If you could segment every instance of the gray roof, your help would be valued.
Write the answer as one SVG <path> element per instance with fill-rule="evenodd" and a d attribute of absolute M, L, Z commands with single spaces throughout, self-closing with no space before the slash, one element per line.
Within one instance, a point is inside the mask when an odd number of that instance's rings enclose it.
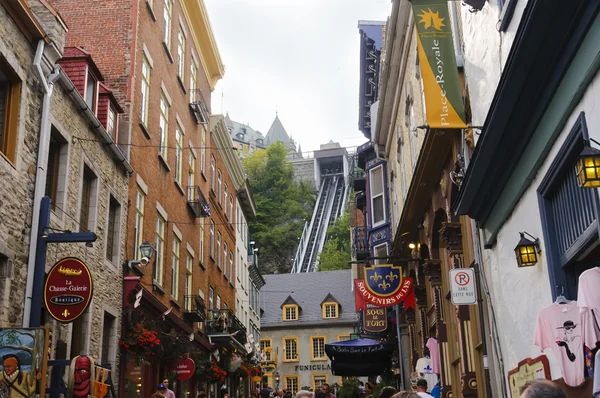
<path fill-rule="evenodd" d="M 231 137 L 233 141 L 243 142 L 252 146 L 257 146 L 264 149 L 267 145 L 267 141 L 263 134 L 255 130 L 248 125 L 231 120 L 228 114 L 225 117 L 225 122 L 228 129 Z M 262 140 L 262 142 L 260 141 L 257 142 L 257 140 Z"/>
<path fill-rule="evenodd" d="M 277 114 L 274 120 L 266 135 L 267 143 L 270 144 L 280 141 L 287 145 L 292 142 L 288 134 L 280 120 Z"/>
<path fill-rule="evenodd" d="M 339 271 L 331 271 L 265 275 L 266 286 L 261 290 L 261 301 L 263 312 L 261 319 L 261 328 L 276 327 L 290 327 L 294 328 L 316 324 L 348 324 L 356 321 L 355 300 L 351 270 L 343 270 Z M 328 295 L 332 295 L 340 305 L 340 317 L 336 319 L 322 319 L 321 304 Z M 298 304 L 300 308 L 298 321 L 282 322 L 282 306 L 289 297 Z"/>

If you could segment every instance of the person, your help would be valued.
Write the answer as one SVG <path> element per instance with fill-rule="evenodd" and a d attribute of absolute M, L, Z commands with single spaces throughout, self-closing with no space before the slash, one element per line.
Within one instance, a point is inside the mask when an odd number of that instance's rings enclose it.
<path fill-rule="evenodd" d="M 441 386 L 439 380 L 438 383 L 431 389 L 430 396 L 431 394 L 433 398 L 440 398 L 441 392 Z"/>
<path fill-rule="evenodd" d="M 391 386 L 386 386 L 382 388 L 379 394 L 379 398 L 390 398 L 397 393 L 395 388 Z"/>
<path fill-rule="evenodd" d="M 525 385 L 521 390 L 521 394 L 520 398 L 567 398 L 566 394 L 554 383 L 548 380 L 533 380 L 526 383 Z"/>
<path fill-rule="evenodd" d="M 418 394 L 418 393 L 411 391 L 400 391 L 391 398 L 420 398 L 420 396 Z"/>
<path fill-rule="evenodd" d="M 324 396 L 324 398 L 336 398 L 336 396 L 334 394 L 330 393 L 330 388 L 329 384 L 325 383 L 321 386 L 321 392 L 323 392 Z"/>
<path fill-rule="evenodd" d="M 289 391 L 283 390 L 284 392 L 284 398 L 292 398 L 292 393 Z"/>
<path fill-rule="evenodd" d="M 364 383 L 361 381 L 359 381 L 359 385 L 358 387 L 361 394 L 362 395 L 364 395 L 366 390 L 365 387 Z"/>
<path fill-rule="evenodd" d="M 152 396 L 152 398 L 166 398 L 166 394 L 165 396 L 167 390 L 166 386 L 162 383 L 161 383 L 157 386 L 157 390 Z"/>
<path fill-rule="evenodd" d="M 416 386 L 418 395 L 423 398 L 434 398 L 429 394 L 427 393 L 428 385 L 427 386 L 427 381 L 425 379 L 421 378 L 422 379 L 418 379 Z"/>
<path fill-rule="evenodd" d="M 309 391 L 305 390 L 301 390 L 296 393 L 295 398 L 312 398 L 312 393 Z"/>
<path fill-rule="evenodd" d="M 174 391 L 170 390 L 169 387 L 169 380 L 166 378 L 165 378 L 162 383 L 164 386 L 166 390 L 163 394 L 164 396 L 165 394 L 165 398 L 175 398 L 175 396 Z"/>
<path fill-rule="evenodd" d="M 260 398 L 269 398 L 270 396 L 270 392 L 268 388 L 263 388 L 260 392 Z"/>
<path fill-rule="evenodd" d="M 8 392 L 10 398 L 27 398 L 32 397 L 35 393 L 36 383 L 34 378 L 31 373 L 22 371 L 21 368 L 20 360 L 16 354 L 7 354 L 2 357 L 3 369 L 0 375 L 0 383 L 4 384 Z"/>
<path fill-rule="evenodd" d="M 226 393 L 225 393 L 223 397 L 224 398 L 230 398 L 230 395 Z"/>

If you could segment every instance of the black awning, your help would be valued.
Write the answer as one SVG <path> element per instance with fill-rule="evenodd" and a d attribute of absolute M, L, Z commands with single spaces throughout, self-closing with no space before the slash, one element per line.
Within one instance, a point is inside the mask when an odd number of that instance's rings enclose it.
<path fill-rule="evenodd" d="M 381 341 L 363 338 L 349 340 L 327 344 L 325 346 L 326 353 L 331 360 L 333 374 L 340 376 L 366 376 L 380 374 L 385 370 L 391 368 L 391 357 L 394 350 L 394 343 L 386 341 Z"/>

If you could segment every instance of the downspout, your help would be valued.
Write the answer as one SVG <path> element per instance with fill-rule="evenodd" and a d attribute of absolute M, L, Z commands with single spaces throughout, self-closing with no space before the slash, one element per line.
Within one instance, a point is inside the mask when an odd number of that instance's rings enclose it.
<path fill-rule="evenodd" d="M 54 84 L 59 75 L 57 71 L 53 70 L 52 74 L 46 79 L 41 66 L 41 62 L 43 55 L 45 46 L 45 42 L 42 38 L 38 43 L 33 63 L 34 70 L 37 75 L 39 80 L 43 87 L 44 93 L 42 104 L 40 131 L 38 146 L 38 155 L 33 200 L 32 220 L 30 232 L 30 241 L 27 270 L 26 291 L 25 303 L 23 317 L 23 327 L 29 327 L 30 323 L 32 293 L 38 235 L 39 216 L 41 200 L 45 192 L 45 184 L 47 172 L 47 163 L 50 133 L 50 124 L 49 120 L 51 100 Z"/>

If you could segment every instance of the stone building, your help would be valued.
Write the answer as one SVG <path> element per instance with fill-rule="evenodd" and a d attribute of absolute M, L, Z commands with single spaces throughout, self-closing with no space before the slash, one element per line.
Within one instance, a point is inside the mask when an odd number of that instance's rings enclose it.
<path fill-rule="evenodd" d="M 356 319 L 355 300 L 351 270 L 266 275 L 265 280 L 268 287 L 262 295 L 261 339 L 260 343 L 262 352 L 263 384 L 288 390 L 293 394 L 301 389 L 318 388 L 324 383 L 332 385 L 341 383 L 341 378 L 332 375 L 330 362 L 325 353 L 325 344 L 349 339 L 351 334 L 355 333 Z"/>

